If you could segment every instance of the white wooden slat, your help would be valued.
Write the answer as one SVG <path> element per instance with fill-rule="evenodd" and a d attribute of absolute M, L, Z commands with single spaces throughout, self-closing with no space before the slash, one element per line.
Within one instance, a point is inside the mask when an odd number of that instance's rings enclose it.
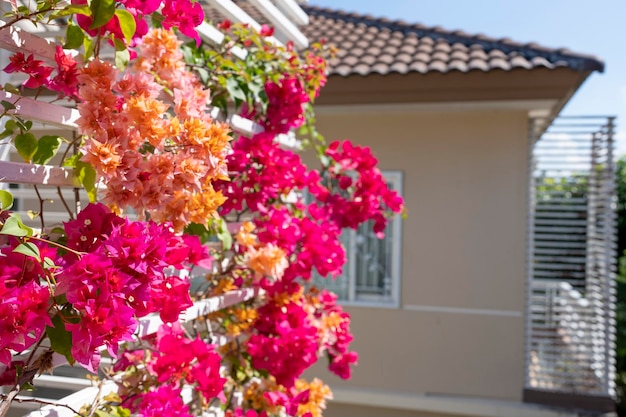
<path fill-rule="evenodd" d="M 26 54 L 31 53 L 40 59 L 43 59 L 51 63 L 55 63 L 54 57 L 56 50 L 56 44 L 38 36 L 30 33 L 14 25 L 0 28 L 0 48 L 15 52 L 22 52 Z M 5 22 L 1 22 L 0 24 L 5 24 Z"/>
<path fill-rule="evenodd" d="M 0 100 L 5 100 L 14 104 L 16 109 L 10 111 L 11 114 L 18 114 L 25 119 L 38 121 L 62 127 L 73 129 L 77 127 L 76 122 L 80 116 L 78 110 L 57 105 L 6 92 L 7 91 L 0 91 Z"/>
<path fill-rule="evenodd" d="M 258 31 L 261 27 L 261 25 L 231 0 L 206 0 L 209 5 L 219 11 L 222 15 L 226 16 L 231 21 L 247 24 Z M 265 38 L 275 45 L 283 45 L 279 40 L 272 36 Z"/>
<path fill-rule="evenodd" d="M 212 43 L 217 45 L 221 45 L 224 42 L 225 36 L 224 34 L 212 25 L 206 22 L 202 22 L 196 29 L 202 40 L 208 43 Z M 239 47 L 235 46 L 230 50 L 236 57 L 240 59 L 244 59 L 247 55 L 247 51 Z"/>
<path fill-rule="evenodd" d="M 43 404 L 50 403 L 56 403 L 57 400 L 43 397 L 34 397 L 28 396 L 18 395 L 14 400 L 11 405 L 12 410 L 13 409 L 32 410 L 36 410 L 42 407 L 42 402 Z"/>
<path fill-rule="evenodd" d="M 293 41 L 296 47 L 300 49 L 308 48 L 309 44 L 307 37 L 272 3 L 268 0 L 249 0 L 249 2 L 255 6 L 275 27 L 278 32 L 284 35 L 285 39 L 282 41 Z"/>
<path fill-rule="evenodd" d="M 250 120 L 235 114 L 228 117 L 226 120 L 230 125 L 233 131 L 245 136 L 252 136 L 264 132 L 264 127 Z M 300 142 L 292 131 L 288 133 L 276 135 L 276 140 L 284 147 L 290 149 L 300 149 Z M 215 107 L 211 112 L 211 117 L 218 119 L 221 111 Z"/>
<path fill-rule="evenodd" d="M 34 385 L 39 388 L 40 387 L 44 387 L 60 389 L 74 390 L 78 390 L 92 386 L 93 386 L 93 382 L 87 379 L 81 378 L 52 375 L 41 374 L 35 377 L 34 380 Z"/>
<path fill-rule="evenodd" d="M 258 294 L 257 290 L 248 288 L 248 289 L 233 291 L 219 296 L 197 301 L 181 315 L 181 322 L 189 321 L 201 316 L 211 313 L 247 300 Z M 141 337 L 155 333 L 163 323 L 157 314 L 152 314 L 139 320 L 139 324 L 135 333 Z"/>
<path fill-rule="evenodd" d="M 80 409 L 85 404 L 91 404 L 98 394 L 102 397 L 112 392 L 116 391 L 117 387 L 116 383 L 112 381 L 105 381 L 102 386 L 102 389 L 96 386 L 85 388 L 58 401 L 56 406 L 45 406 L 28 414 L 26 417 L 75 417 L 75 413 L 66 407 L 62 407 L 61 405 L 67 405 L 76 410 Z"/>
<path fill-rule="evenodd" d="M 39 165 L 2 161 L 0 164 L 0 182 L 27 184 L 40 184 L 67 187 L 80 187 L 80 184 L 73 174 L 73 169 L 46 165 Z"/>
<path fill-rule="evenodd" d="M 299 25 L 309 25 L 309 18 L 307 14 L 302 9 L 295 0 L 274 0 L 278 9 L 295 23 Z"/>

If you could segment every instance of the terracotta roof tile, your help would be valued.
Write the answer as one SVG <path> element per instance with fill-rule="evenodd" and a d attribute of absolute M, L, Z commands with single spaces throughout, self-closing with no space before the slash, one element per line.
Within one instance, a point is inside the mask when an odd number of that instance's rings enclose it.
<path fill-rule="evenodd" d="M 481 59 L 471 59 L 468 64 L 468 69 L 471 70 L 475 70 L 488 71 L 491 69 L 490 68 L 485 60 Z"/>
<path fill-rule="evenodd" d="M 402 62 L 396 62 L 390 66 L 389 69 L 393 72 L 402 73 L 400 74 L 405 74 L 409 71 L 409 67 L 406 63 Z"/>
<path fill-rule="evenodd" d="M 467 72 L 469 68 L 466 62 L 462 60 L 456 59 L 452 59 L 448 64 L 449 71 L 450 70 L 454 70 L 463 72 Z"/>
<path fill-rule="evenodd" d="M 303 10 L 309 15 L 309 24 L 299 28 L 312 42 L 324 39 L 338 50 L 336 57 L 328 62 L 330 75 L 348 76 L 354 74 L 360 75 L 415 72 L 423 74 L 430 72 L 446 73 L 452 71 L 531 70 L 535 68 L 553 68 L 565 67 L 578 71 L 604 71 L 604 63 L 594 56 L 574 53 L 565 48 L 549 48 L 533 43 L 519 43 L 506 38 L 498 39 L 482 34 L 472 35 L 460 30 L 450 31 L 437 26 L 431 27 L 353 13 L 304 5 Z M 240 7 L 260 23 L 269 23 L 255 7 L 245 0 L 234 0 Z M 205 16 L 208 21 L 219 22 L 224 18 L 212 8 L 205 7 Z"/>
<path fill-rule="evenodd" d="M 413 59 L 411 55 L 412 54 L 404 53 L 400 53 L 395 57 L 396 61 L 396 62 L 405 64 L 407 65 L 411 63 Z"/>
<path fill-rule="evenodd" d="M 469 61 L 469 55 L 468 53 L 463 51 L 455 50 L 450 54 L 450 58 L 453 60 Z"/>
<path fill-rule="evenodd" d="M 429 71 L 426 62 L 414 61 L 409 65 L 409 69 L 413 71 L 415 71 L 424 74 Z"/>
<path fill-rule="evenodd" d="M 300 28 L 311 41 L 319 40 L 318 33 L 322 33 L 328 42 L 336 46 L 338 50 L 358 48 L 347 54 L 338 54 L 338 63 L 330 65 L 330 74 L 346 75 L 352 74 L 366 75 L 373 72 L 383 74 L 392 72 L 404 74 L 408 72 L 426 73 L 432 71 L 444 73 L 454 71 L 525 70 L 531 70 L 535 68 L 548 68 L 567 67 L 579 71 L 603 71 L 605 65 L 596 57 L 574 53 L 564 48 L 557 49 L 544 47 L 534 43 L 522 44 L 506 38 L 498 39 L 482 34 L 473 35 L 459 30 L 449 31 L 439 27 L 429 27 L 422 25 L 310 6 L 304 6 L 304 10 L 310 16 L 310 23 Z M 327 29 L 317 30 L 325 27 L 329 24 L 340 29 L 332 32 Z M 350 34 L 346 35 L 342 28 L 350 28 Z M 346 67 L 351 68 L 346 74 Z"/>
<path fill-rule="evenodd" d="M 437 51 L 439 52 L 435 52 L 431 55 L 431 59 L 434 60 L 438 60 L 444 62 L 448 62 L 449 60 L 449 54 L 446 54 L 448 53 Z"/>

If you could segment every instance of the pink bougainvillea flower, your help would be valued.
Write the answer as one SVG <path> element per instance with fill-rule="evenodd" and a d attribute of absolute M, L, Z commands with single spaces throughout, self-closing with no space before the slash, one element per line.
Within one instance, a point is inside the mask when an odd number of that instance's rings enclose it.
<path fill-rule="evenodd" d="M 263 24 L 260 29 L 259 34 L 264 37 L 269 37 L 273 36 L 274 32 L 274 28 L 266 24 Z"/>
<path fill-rule="evenodd" d="M 174 388 L 170 385 L 164 384 L 141 395 L 141 402 L 135 412 L 138 417 L 161 417 L 165 416 L 192 417 L 189 411 L 189 407 L 185 405 L 181 397 L 181 388 Z"/>
<path fill-rule="evenodd" d="M 71 98 L 77 98 L 78 90 L 78 74 L 77 63 L 72 56 L 66 53 L 61 46 L 56 46 L 55 60 L 57 64 L 57 75 L 52 78 L 46 85 L 49 88 L 60 93 L 61 96 L 65 96 Z"/>
<path fill-rule="evenodd" d="M 161 4 L 162 0 L 124 0 L 120 2 L 129 10 L 132 10 L 135 15 L 137 11 L 138 12 L 145 16 L 157 11 Z"/>
<path fill-rule="evenodd" d="M 199 2 L 193 2 L 190 0 L 167 0 L 163 6 L 162 13 L 164 17 L 162 24 L 165 29 L 169 29 L 176 26 L 181 33 L 196 40 L 197 45 L 200 46 L 201 40 L 195 28 L 203 22 L 204 18 L 204 12 Z"/>
<path fill-rule="evenodd" d="M 29 77 L 23 84 L 24 87 L 31 88 L 38 88 L 46 84 L 53 70 L 53 68 L 46 65 L 40 60 L 36 60 L 31 53 L 27 58 L 23 53 L 19 52 L 10 57 L 10 63 L 3 70 L 8 73 L 22 72 L 28 75 Z"/>
<path fill-rule="evenodd" d="M 281 81 L 277 83 L 269 81 L 265 85 L 265 89 L 268 99 L 268 105 L 267 110 L 263 124 L 267 131 L 277 133 L 286 133 L 292 128 L 299 128 L 304 122 L 304 109 L 303 105 L 310 100 L 303 87 L 302 83 L 297 77 L 289 76 L 285 76 Z"/>
<path fill-rule="evenodd" d="M 230 21 L 231 20 L 225 19 L 217 25 L 217 28 L 222 30 L 226 31 L 230 29 L 232 25 L 232 22 Z"/>

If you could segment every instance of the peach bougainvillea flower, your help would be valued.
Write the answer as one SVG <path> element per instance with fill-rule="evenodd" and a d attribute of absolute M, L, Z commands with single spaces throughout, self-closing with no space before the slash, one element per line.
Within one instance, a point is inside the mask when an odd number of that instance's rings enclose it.
<path fill-rule="evenodd" d="M 248 260 L 247 265 L 254 271 L 257 278 L 265 277 L 269 277 L 276 281 L 282 279 L 285 271 L 289 265 L 284 251 L 275 245 L 270 243 L 257 249 L 251 247 L 247 253 Z"/>
<path fill-rule="evenodd" d="M 82 101 L 78 106 L 81 116 L 77 123 L 86 138 L 83 160 L 93 165 L 99 177 L 107 187 L 103 200 L 111 205 L 123 209 L 130 206 L 141 216 L 146 214 L 157 222 L 171 222 L 177 231 L 190 222 L 205 223 L 226 199 L 213 186 L 213 181 L 228 179 L 228 172 L 225 161 L 230 148 L 230 131 L 227 125 L 213 120 L 208 113 L 209 92 L 202 87 L 196 77 L 185 68 L 182 54 L 179 49 L 180 43 L 172 32 L 159 29 L 150 31 L 139 44 L 140 58 L 122 77 L 110 64 L 96 60 L 89 63 L 79 76 L 81 84 L 79 95 Z"/>

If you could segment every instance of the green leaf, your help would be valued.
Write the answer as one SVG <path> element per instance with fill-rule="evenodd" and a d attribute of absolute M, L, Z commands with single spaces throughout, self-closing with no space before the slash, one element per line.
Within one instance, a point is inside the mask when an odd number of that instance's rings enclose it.
<path fill-rule="evenodd" d="M 120 406 L 115 406 L 113 409 L 114 416 L 119 417 L 129 417 L 132 415 L 131 414 L 130 410 L 124 407 Z"/>
<path fill-rule="evenodd" d="M 129 11 L 122 9 L 116 9 L 115 14 L 119 20 L 121 30 L 127 43 L 130 43 L 136 31 L 136 23 L 135 19 Z"/>
<path fill-rule="evenodd" d="M 200 239 L 201 243 L 205 243 L 209 240 L 211 236 L 211 232 L 207 228 L 206 226 L 201 224 L 195 223 L 189 223 L 185 228 L 185 233 L 188 234 L 198 236 Z"/>
<path fill-rule="evenodd" d="M 3 87 L 4 90 L 10 93 L 15 94 L 20 94 L 20 89 L 15 86 L 9 83 L 5 83 Z"/>
<path fill-rule="evenodd" d="M 6 111 L 13 110 L 16 108 L 15 104 L 6 100 L 2 100 L 0 103 L 4 109 Z"/>
<path fill-rule="evenodd" d="M 40 138 L 38 142 L 36 150 L 32 158 L 32 162 L 36 164 L 45 164 L 49 162 L 56 154 L 61 144 L 62 140 L 61 136 L 51 135 L 45 135 Z"/>
<path fill-rule="evenodd" d="M 75 168 L 76 166 L 77 161 L 79 161 L 81 156 L 83 156 L 80 154 L 76 154 L 67 158 L 63 161 L 63 165 L 64 167 L 68 167 Z"/>
<path fill-rule="evenodd" d="M 56 267 L 53 260 L 48 257 L 44 257 L 43 264 L 44 262 L 44 268 L 47 269 L 55 269 Z"/>
<path fill-rule="evenodd" d="M 224 250 L 230 250 L 232 246 L 233 240 L 232 236 L 228 230 L 227 223 L 222 219 L 220 219 L 219 224 L 219 229 L 217 235 L 218 239 L 223 243 Z"/>
<path fill-rule="evenodd" d="M 26 162 L 30 162 L 37 149 L 37 140 L 33 134 L 29 132 L 25 132 L 17 135 L 14 140 L 15 147 L 19 154 Z"/>
<path fill-rule="evenodd" d="M 5 124 L 5 129 L 9 130 L 12 132 L 18 128 L 18 126 L 15 120 L 9 119 L 11 120 L 7 120 Z"/>
<path fill-rule="evenodd" d="M 41 261 L 41 257 L 39 249 L 34 243 L 30 242 L 26 242 L 18 245 L 12 252 L 18 253 L 35 258 L 39 261 Z"/>
<path fill-rule="evenodd" d="M 158 12 L 153 12 L 151 16 L 150 15 L 151 19 L 152 27 L 155 28 L 160 28 L 162 27 L 162 23 L 164 19 L 163 15 Z"/>
<path fill-rule="evenodd" d="M 90 5 L 91 13 L 93 21 L 89 28 L 91 30 L 96 29 L 103 26 L 107 23 L 113 18 L 115 11 L 115 0 L 92 0 Z"/>
<path fill-rule="evenodd" d="M 66 41 L 62 48 L 67 49 L 76 49 L 80 48 L 83 44 L 84 40 L 84 34 L 83 30 L 79 27 L 75 25 L 70 24 L 67 28 L 66 33 Z"/>
<path fill-rule="evenodd" d="M 1 230 L 0 229 L 0 234 L 22 237 L 25 236 L 33 236 L 33 231 L 31 227 L 26 226 L 22 223 L 21 218 L 18 213 L 13 213 L 5 222 Z"/>
<path fill-rule="evenodd" d="M 51 348 L 56 352 L 63 355 L 67 358 L 69 364 L 73 365 L 75 361 L 71 353 L 72 343 L 72 338 L 71 333 L 66 330 L 63 320 L 59 312 L 52 320 L 54 327 L 46 326 L 46 333 L 50 340 Z"/>
<path fill-rule="evenodd" d="M 4 190 L 0 190 L 0 209 L 2 210 L 6 210 L 11 208 L 13 204 L 14 200 L 13 196 L 12 195 L 9 191 Z"/>
<path fill-rule="evenodd" d="M 96 174 L 95 170 L 92 165 L 79 160 L 76 160 L 75 173 L 79 181 L 85 189 L 89 198 L 90 202 L 95 202 L 97 197 L 97 189 L 95 185 L 96 179 Z"/>
<path fill-rule="evenodd" d="M 117 51 L 115 53 L 115 65 L 119 70 L 123 70 L 128 64 L 130 60 L 130 54 L 128 50 L 124 49 L 125 50 Z"/>
<path fill-rule="evenodd" d="M 228 77 L 230 78 L 226 78 L 226 88 L 233 99 L 237 100 L 246 101 L 246 96 L 239 83 L 237 79 L 232 77 Z"/>
<path fill-rule="evenodd" d="M 89 16 L 91 16 L 91 10 L 88 4 L 84 4 L 80 5 L 76 4 L 74 5 L 69 5 L 63 9 L 55 12 L 50 15 L 49 18 L 51 20 L 57 19 L 57 18 L 74 14 L 79 14 Z"/>
<path fill-rule="evenodd" d="M 85 55 L 84 59 L 87 60 L 92 56 L 94 52 L 95 44 L 94 40 L 90 37 L 86 36 L 83 41 L 83 46 L 85 50 Z"/>
<path fill-rule="evenodd" d="M 13 131 L 8 129 L 5 129 L 4 131 L 0 133 L 0 139 L 3 139 L 8 137 L 12 135 L 13 133 Z"/>

